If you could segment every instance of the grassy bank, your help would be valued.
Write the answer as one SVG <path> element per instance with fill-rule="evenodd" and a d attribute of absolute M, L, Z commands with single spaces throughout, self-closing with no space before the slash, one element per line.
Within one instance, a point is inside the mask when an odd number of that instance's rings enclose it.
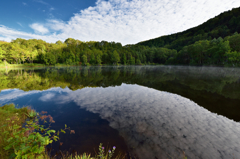
<path fill-rule="evenodd" d="M 43 64 L 36 64 L 32 63 L 34 64 L 29 63 L 23 64 L 13 64 L 5 63 L 7 64 L 3 63 L 0 63 L 0 68 L 5 68 L 6 67 L 11 68 L 26 67 L 45 67 L 45 65 Z"/>
<path fill-rule="evenodd" d="M 59 140 L 59 133 L 61 132 L 66 133 L 66 129 L 70 131 L 70 133 L 75 133 L 75 131 L 68 128 L 65 124 L 65 129 L 61 129 L 61 131 L 56 132 L 55 130 L 51 130 L 49 124 L 49 128 L 39 124 L 40 120 L 44 123 L 48 122 L 50 124 L 55 122 L 52 117 L 44 112 L 38 113 L 30 108 L 31 107 L 16 108 L 14 104 L 5 105 L 0 108 L 0 159 L 19 158 L 29 158 L 46 159 L 55 158 L 58 156 L 51 157 L 46 150 L 46 146 L 54 141 Z M 101 143 L 99 146 L 99 151 L 97 155 L 92 156 L 85 153 L 81 155 L 75 154 L 77 155 L 72 155 L 62 154 L 61 158 L 68 159 L 108 159 L 113 158 L 114 150 L 115 152 L 116 147 L 114 147 L 110 150 L 105 150 Z M 124 158 L 126 157 L 118 154 L 115 158 Z"/>
<path fill-rule="evenodd" d="M 30 67 L 53 67 L 51 66 L 60 67 L 77 66 L 84 66 L 79 64 L 74 63 L 70 64 L 60 63 L 58 63 L 54 65 L 48 65 L 36 63 L 32 63 L 18 64 L 10 64 L 6 62 L 7 63 L 2 62 L 1 64 L 0 62 L 0 68 L 13 68 Z M 130 64 L 126 65 L 120 64 L 115 65 L 107 64 L 100 64 L 102 65 L 94 64 L 92 65 L 88 63 L 86 66 L 131 66 L 148 65 L 162 65 L 164 64 L 150 63 L 141 64 L 129 65 Z"/>

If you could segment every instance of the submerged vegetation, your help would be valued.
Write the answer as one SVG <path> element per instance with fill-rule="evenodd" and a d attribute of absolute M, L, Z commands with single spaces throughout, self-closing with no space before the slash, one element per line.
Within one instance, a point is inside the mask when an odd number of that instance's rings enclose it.
<path fill-rule="evenodd" d="M 20 39 L 13 40 L 9 43 L 5 42 L 0 42 L 0 66 L 7 66 L 7 64 L 31 64 L 33 67 L 35 64 L 54 65 L 82 65 L 86 66 L 91 65 L 100 65 L 105 64 L 116 65 L 120 64 L 127 65 L 137 65 L 154 63 L 157 64 L 170 64 L 193 65 L 205 65 L 228 66 L 240 66 L 240 49 L 239 45 L 240 41 L 240 34 L 237 33 L 240 31 L 240 25 L 239 21 L 240 17 L 240 8 L 236 8 L 231 11 L 225 12 L 197 27 L 178 33 L 142 42 L 135 45 L 128 45 L 124 46 L 120 43 L 103 41 L 99 42 L 92 41 L 86 42 L 69 38 L 63 42 L 59 41 L 55 43 L 48 43 L 42 40 L 32 39 L 28 40 Z"/>
<path fill-rule="evenodd" d="M 51 157 L 49 152 L 47 152 L 46 146 L 50 144 L 54 141 L 59 140 L 59 132 L 66 133 L 66 129 L 70 130 L 70 134 L 76 131 L 72 130 L 65 125 L 65 129 L 56 132 L 55 130 L 50 129 L 50 124 L 55 122 L 50 115 L 45 115 L 47 112 L 42 111 L 41 113 L 37 113 L 36 111 L 31 109 L 30 107 L 16 108 L 14 104 L 8 104 L 10 105 L 5 105 L 0 108 L 0 158 L 3 159 L 15 158 L 19 159 L 24 158 L 48 159 L 57 157 L 56 155 Z M 105 150 L 101 142 L 99 146 L 99 151 L 97 155 L 93 156 L 85 153 L 81 155 L 75 154 L 68 155 L 66 154 L 61 154 L 61 157 L 67 159 L 109 159 L 113 158 L 114 153 L 116 148 L 115 146 L 110 150 Z M 124 158 L 124 156 L 118 155 L 114 158 Z M 48 121 L 50 123 L 48 127 L 45 126 Z"/>

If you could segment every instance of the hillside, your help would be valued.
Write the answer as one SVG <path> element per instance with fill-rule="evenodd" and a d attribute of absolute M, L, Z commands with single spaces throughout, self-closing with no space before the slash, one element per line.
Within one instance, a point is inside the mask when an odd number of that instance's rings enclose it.
<path fill-rule="evenodd" d="M 185 31 L 166 36 L 161 36 L 161 37 L 145 41 L 139 43 L 136 45 L 142 45 L 152 47 L 163 47 L 171 49 L 174 49 L 178 51 L 182 49 L 183 47 L 188 45 L 193 44 L 197 41 L 202 40 L 211 40 L 215 38 L 224 37 L 232 35 L 236 32 L 240 33 L 240 6 L 239 8 L 235 8 L 230 11 L 227 11 L 217 16 L 198 26 L 187 30 Z"/>
<path fill-rule="evenodd" d="M 158 64 L 185 65 L 210 66 L 240 66 L 240 33 L 240 12 L 240 8 L 236 8 L 221 14 L 194 28 L 182 32 L 167 36 L 163 36 L 158 38 L 139 43 L 135 45 L 127 45 L 123 46 L 119 43 L 103 41 L 99 42 L 93 41 L 85 42 L 70 38 L 66 39 L 64 42 L 58 41 L 55 43 L 48 43 L 42 40 L 32 39 L 27 40 L 19 38 L 8 43 L 4 42 L 0 42 L 0 65 L 5 66 L 7 61 L 10 64 L 20 64 L 29 63 L 32 65 L 36 64 L 55 65 L 61 64 L 74 65 L 116 65 L 120 64 L 127 65 Z"/>

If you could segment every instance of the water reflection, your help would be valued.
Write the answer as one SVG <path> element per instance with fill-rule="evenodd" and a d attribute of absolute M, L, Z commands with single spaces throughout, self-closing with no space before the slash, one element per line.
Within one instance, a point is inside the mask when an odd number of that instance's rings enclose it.
<path fill-rule="evenodd" d="M 59 87 L 63 88 L 67 87 L 74 91 L 86 87 L 97 87 L 120 86 L 122 83 L 142 85 L 162 91 L 165 91 L 177 94 L 192 100 L 210 111 L 227 117 L 236 121 L 240 121 L 240 109 L 239 105 L 240 101 L 240 68 L 230 68 L 208 67 L 188 67 L 166 66 L 127 66 L 125 67 L 77 67 L 57 68 L 35 69 L 20 69 L 12 70 L 8 69 L 6 75 L 6 70 L 0 70 L 0 90 L 12 88 L 18 88 L 25 91 L 34 90 L 46 90 L 55 87 Z"/>
<path fill-rule="evenodd" d="M 171 157 L 176 158 L 180 158 L 184 151 L 189 158 L 227 158 L 240 158 L 240 133 L 240 124 L 224 117 L 210 112 L 190 100 L 174 94 L 159 91 L 136 85 L 128 85 L 124 84 L 118 87 L 98 88 L 87 88 L 59 96 L 56 100 L 60 103 L 63 103 L 73 101 L 81 107 L 91 112 L 100 114 L 101 118 L 108 120 L 111 127 L 118 130 L 121 136 L 123 136 L 131 152 L 142 158 L 167 158 Z"/>
<path fill-rule="evenodd" d="M 125 151 L 122 139 L 116 139 L 119 132 L 127 144 L 128 148 L 131 152 L 132 156 L 136 155 L 140 158 L 181 158 L 184 151 L 188 158 L 240 158 L 240 128 L 240 124 L 229 119 L 240 121 L 240 81 L 239 79 L 240 69 L 236 68 L 198 67 L 177 67 L 173 66 L 161 67 L 138 66 L 134 67 L 77 67 L 61 68 L 10 70 L 0 72 L 0 104 L 11 103 L 22 105 L 32 105 L 37 111 L 46 110 L 53 116 L 56 123 L 67 124 L 79 132 L 78 136 L 63 139 L 65 143 L 70 139 L 70 144 L 63 144 L 67 148 L 78 145 L 80 150 L 89 151 L 93 146 L 97 147 L 100 142 L 106 143 L 108 138 L 113 141 L 121 142 L 120 147 Z M 63 127 L 58 125 L 54 127 L 59 129 Z M 97 142 L 89 144 L 89 140 Z M 113 129 L 108 128 L 109 124 Z"/>
<path fill-rule="evenodd" d="M 63 89 L 58 87 L 59 88 L 53 88 L 43 91 L 30 91 L 26 92 L 21 90 L 16 89 L 10 90 L 5 90 L 1 92 L 0 97 L 0 104 L 13 103 L 19 106 L 30 106 L 38 112 L 42 111 L 46 111 L 55 119 L 55 123 L 51 125 L 51 129 L 59 130 L 64 128 L 65 123 L 73 130 L 75 130 L 75 134 L 60 134 L 60 142 L 55 142 L 47 147 L 52 148 L 51 153 L 53 156 L 61 150 L 63 152 L 67 151 L 71 153 L 77 152 L 81 154 L 85 152 L 94 155 L 98 150 L 99 143 L 103 143 L 106 148 L 116 146 L 117 148 L 116 153 L 127 154 L 128 150 L 123 138 L 120 136 L 118 131 L 109 126 L 109 122 L 103 119 L 97 114 L 79 108 L 73 101 L 69 101 L 61 104 L 58 100 L 58 97 L 62 95 L 67 95 L 75 92 L 67 88 Z M 63 144 L 62 146 L 58 146 L 61 141 Z"/>

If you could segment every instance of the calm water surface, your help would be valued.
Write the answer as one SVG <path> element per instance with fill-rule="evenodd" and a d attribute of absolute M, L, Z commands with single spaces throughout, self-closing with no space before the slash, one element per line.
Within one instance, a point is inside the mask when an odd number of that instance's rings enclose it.
<path fill-rule="evenodd" d="M 61 134 L 60 139 L 63 144 L 61 147 L 58 142 L 52 145 L 54 153 L 60 150 L 73 152 L 75 151 L 93 153 L 97 152 L 99 143 L 103 143 L 105 147 L 109 147 L 116 146 L 118 151 L 129 156 L 142 159 L 149 158 L 182 158 L 184 152 L 188 158 L 201 158 L 205 159 L 220 158 L 240 158 L 240 68 L 196 67 L 156 66 L 134 66 L 132 67 L 78 67 L 56 68 L 30 69 L 0 70 L 0 104 L 14 103 L 20 106 L 31 106 L 38 111 L 46 111 L 53 117 L 56 122 L 51 127 L 57 130 L 64 128 L 64 124 L 66 124 L 77 133 L 69 135 Z"/>

